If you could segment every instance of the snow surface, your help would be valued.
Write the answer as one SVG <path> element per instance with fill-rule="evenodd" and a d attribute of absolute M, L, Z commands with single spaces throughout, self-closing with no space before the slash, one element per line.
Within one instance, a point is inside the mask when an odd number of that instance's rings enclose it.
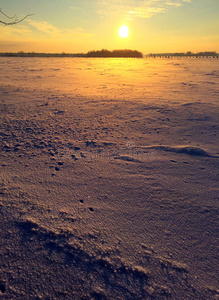
<path fill-rule="evenodd" d="M 215 58 L 135 59 L 27 58 L 1 58 L 0 65 L 1 144 L 0 203 L 0 299 L 183 299 L 218 299 L 218 180 L 219 152 L 218 148 L 219 60 Z"/>

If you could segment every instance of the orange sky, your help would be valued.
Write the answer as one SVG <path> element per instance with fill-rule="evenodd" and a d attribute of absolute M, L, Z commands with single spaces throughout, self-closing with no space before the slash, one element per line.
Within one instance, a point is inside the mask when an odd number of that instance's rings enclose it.
<path fill-rule="evenodd" d="M 219 0 L 159 0 L 155 1 L 151 0 L 145 1 L 133 0 L 121 1 L 111 0 L 61 0 L 37 0 L 21 1 L 12 0 L 1 5 L 3 11 L 10 16 L 16 15 L 21 18 L 26 14 L 33 13 L 34 15 L 29 17 L 21 23 L 13 26 L 5 26 L 1 25 L 0 36 L 0 52 L 15 52 L 19 51 L 38 52 L 68 52 L 72 53 L 85 52 L 90 50 L 106 48 L 110 50 L 123 48 L 136 49 L 144 53 L 173 52 L 181 52 L 191 51 L 195 52 L 204 51 L 215 51 L 219 52 L 219 35 L 218 31 L 219 25 L 218 17 L 219 5 Z M 131 34 L 125 40 L 118 36 L 118 30 L 121 25 L 128 25 Z M 2 15 L 0 20 L 7 21 L 6 17 Z"/>

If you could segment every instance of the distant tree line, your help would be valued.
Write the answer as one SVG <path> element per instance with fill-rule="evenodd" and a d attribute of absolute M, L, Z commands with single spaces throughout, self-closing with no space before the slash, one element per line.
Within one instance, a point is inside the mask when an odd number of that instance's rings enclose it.
<path fill-rule="evenodd" d="M 115 50 L 111 51 L 104 49 L 103 49 L 99 51 L 90 51 L 87 53 L 64 53 L 66 52 L 58 53 L 49 53 L 27 52 L 21 51 L 14 53 L 7 52 L 1 53 L 0 52 L 0 57 L 99 57 L 108 58 L 115 57 L 136 58 L 142 58 L 143 54 L 140 52 L 136 50 Z M 215 52 L 200 52 L 196 53 L 196 54 L 189 51 L 190 52 L 184 53 L 159 53 L 146 55 L 146 57 L 200 57 L 218 57 L 219 55 Z"/>
<path fill-rule="evenodd" d="M 213 56 L 218 56 L 218 54 L 216 52 L 212 51 L 202 52 L 194 53 L 190 51 L 189 51 L 185 53 L 182 52 L 178 53 L 156 53 L 154 54 L 152 53 L 147 56 L 152 57 L 173 57 L 178 56 L 182 57 L 186 56 L 184 57 L 190 57 L 211 56 L 215 57 Z"/>
<path fill-rule="evenodd" d="M 109 57 L 119 57 L 142 58 L 143 54 L 140 52 L 136 50 L 117 50 L 111 51 L 103 49 L 104 50 L 98 51 L 89 51 L 89 52 L 85 54 L 81 53 L 76 54 L 68 53 L 44 53 L 30 52 L 26 52 L 20 51 L 16 53 L 7 53 L 9 52 L 4 53 L 0 53 L 0 56 L 13 57 Z"/>
<path fill-rule="evenodd" d="M 111 51 L 104 49 L 103 49 L 99 51 L 90 51 L 87 53 L 87 57 L 108 57 L 106 58 L 114 57 L 118 57 L 135 58 L 143 58 L 143 54 L 140 52 L 136 50 L 125 49 L 123 50 L 115 50 Z"/>
<path fill-rule="evenodd" d="M 46 53 L 28 52 L 20 51 L 16 53 L 4 52 L 6 53 L 0 53 L 0 56 L 9 57 L 87 57 L 87 54 L 80 53 L 76 54 L 68 53 Z"/>

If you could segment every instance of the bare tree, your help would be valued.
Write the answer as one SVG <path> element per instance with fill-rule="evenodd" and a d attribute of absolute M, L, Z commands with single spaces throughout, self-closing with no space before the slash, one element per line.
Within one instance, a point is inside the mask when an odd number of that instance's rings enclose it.
<path fill-rule="evenodd" d="M 14 25 L 19 23 L 26 19 L 28 17 L 34 14 L 29 14 L 24 17 L 20 19 L 19 20 L 15 14 L 13 17 L 11 17 L 5 14 L 2 10 L 1 8 L 0 10 L 0 14 L 1 14 L 6 17 L 6 18 L 12 20 L 8 22 L 0 20 L 0 23 L 7 26 L 8 25 Z"/>

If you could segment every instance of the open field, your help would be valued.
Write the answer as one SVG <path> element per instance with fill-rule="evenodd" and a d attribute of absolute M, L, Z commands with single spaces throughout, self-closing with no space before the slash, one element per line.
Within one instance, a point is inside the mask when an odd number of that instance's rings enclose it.
<path fill-rule="evenodd" d="M 211 58 L 139 59 L 41 58 L 6 58 L 0 57 L 0 92 L 1 120 L 0 169 L 0 299 L 122 299 L 177 299 L 219 299 L 218 272 L 218 234 L 219 116 L 219 60 Z"/>

